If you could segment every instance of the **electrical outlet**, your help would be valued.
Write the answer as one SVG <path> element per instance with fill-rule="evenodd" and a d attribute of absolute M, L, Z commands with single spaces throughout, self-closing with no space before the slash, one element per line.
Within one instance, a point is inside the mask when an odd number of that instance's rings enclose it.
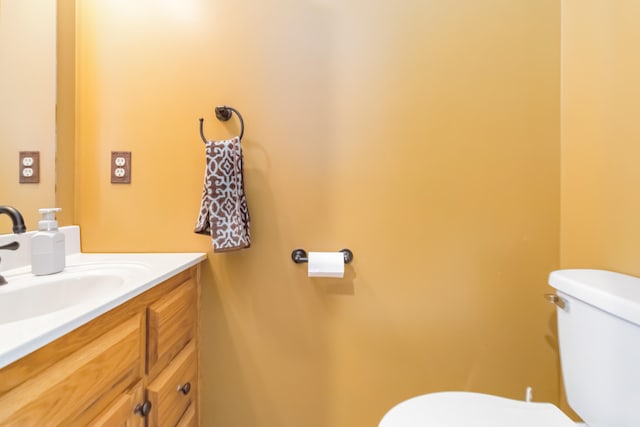
<path fill-rule="evenodd" d="M 40 183 L 40 155 L 39 151 L 21 151 L 19 154 L 19 183 Z"/>
<path fill-rule="evenodd" d="M 111 163 L 110 167 L 111 173 L 111 183 L 118 184 L 131 184 L 131 152 L 119 151 L 113 151 L 111 154 Z"/>

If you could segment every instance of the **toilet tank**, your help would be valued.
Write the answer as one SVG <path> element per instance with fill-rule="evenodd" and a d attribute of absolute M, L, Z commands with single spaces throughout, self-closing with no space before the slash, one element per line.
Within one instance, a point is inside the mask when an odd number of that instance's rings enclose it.
<path fill-rule="evenodd" d="M 566 304 L 564 308 L 557 307 L 559 343 L 563 379 L 569 404 L 590 427 L 640 427 L 640 279 L 607 270 L 556 270 L 550 274 L 549 281 Z"/>

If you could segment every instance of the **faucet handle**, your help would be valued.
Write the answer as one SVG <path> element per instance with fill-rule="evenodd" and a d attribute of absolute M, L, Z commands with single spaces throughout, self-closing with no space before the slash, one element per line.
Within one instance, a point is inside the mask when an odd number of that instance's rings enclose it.
<path fill-rule="evenodd" d="M 20 246 L 19 242 L 15 241 L 8 244 L 1 246 L 0 245 L 0 250 L 13 250 L 13 251 L 17 250 Z"/>

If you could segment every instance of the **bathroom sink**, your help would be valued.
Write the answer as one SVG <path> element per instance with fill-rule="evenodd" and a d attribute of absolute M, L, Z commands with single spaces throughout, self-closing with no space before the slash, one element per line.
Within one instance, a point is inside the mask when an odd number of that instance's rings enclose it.
<path fill-rule="evenodd" d="M 27 257 L 15 262 L 15 267 L 2 271 L 2 275 L 8 283 L 0 286 L 0 368 L 6 366 L 105 313 L 121 305 L 190 267 L 206 259 L 205 253 L 79 253 L 79 235 L 77 227 L 68 227 L 69 234 L 66 239 L 66 246 L 69 252 L 66 258 L 66 268 L 60 273 L 42 276 L 33 276 Z"/>
<path fill-rule="evenodd" d="M 106 298 L 121 291 L 126 284 L 147 270 L 143 264 L 122 264 L 112 265 L 96 263 L 70 267 L 60 273 L 46 276 L 35 276 L 30 273 L 18 274 L 6 277 L 8 284 L 0 286 L 0 325 L 50 314 L 82 305 L 89 305 L 101 302 Z"/>

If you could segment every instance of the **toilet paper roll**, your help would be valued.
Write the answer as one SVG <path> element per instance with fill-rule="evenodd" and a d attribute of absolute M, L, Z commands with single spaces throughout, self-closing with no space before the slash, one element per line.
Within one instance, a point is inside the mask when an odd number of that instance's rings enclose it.
<path fill-rule="evenodd" d="M 341 252 L 308 252 L 308 277 L 321 277 L 344 278 L 344 254 Z"/>

